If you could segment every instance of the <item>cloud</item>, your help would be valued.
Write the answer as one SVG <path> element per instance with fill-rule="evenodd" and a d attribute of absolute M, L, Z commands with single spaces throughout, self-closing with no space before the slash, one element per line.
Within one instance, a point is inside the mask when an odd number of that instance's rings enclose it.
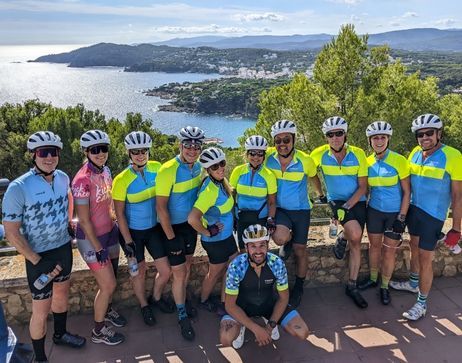
<path fill-rule="evenodd" d="M 434 24 L 438 26 L 442 26 L 447 27 L 453 26 L 456 22 L 456 20 L 451 18 L 447 18 L 445 19 L 440 19 L 435 21 Z"/>
<path fill-rule="evenodd" d="M 398 27 L 402 25 L 397 21 L 392 21 L 389 23 L 391 25 L 389 26 Z"/>
<path fill-rule="evenodd" d="M 236 34 L 259 33 L 268 33 L 272 31 L 270 28 L 254 28 L 232 27 L 226 27 L 220 26 L 216 24 L 209 24 L 211 25 L 199 26 L 169 26 L 155 27 L 154 30 L 155 32 L 172 34 Z"/>
<path fill-rule="evenodd" d="M 351 5 L 357 5 L 364 0 L 325 0 L 332 3 L 342 4 Z"/>
<path fill-rule="evenodd" d="M 242 22 L 263 21 L 279 22 L 284 20 L 286 18 L 285 17 L 279 14 L 267 12 L 265 13 L 254 13 L 240 14 L 236 14 L 232 16 L 232 19 L 237 20 Z"/>
<path fill-rule="evenodd" d="M 418 17 L 418 14 L 415 12 L 407 12 L 405 13 L 400 17 L 405 18 Z"/>

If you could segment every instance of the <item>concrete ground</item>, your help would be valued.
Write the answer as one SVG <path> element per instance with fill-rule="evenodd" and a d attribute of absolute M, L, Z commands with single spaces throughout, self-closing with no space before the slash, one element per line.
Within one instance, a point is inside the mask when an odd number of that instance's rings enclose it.
<path fill-rule="evenodd" d="M 218 340 L 219 318 L 214 314 L 199 310 L 199 316 L 194 323 L 196 338 L 194 342 L 187 342 L 180 335 L 175 314 L 166 315 L 156 311 L 157 325 L 152 328 L 144 325 L 138 308 L 120 311 L 129 319 L 129 325 L 118 330 L 127 336 L 124 343 L 114 347 L 92 343 L 90 337 L 93 321 L 91 314 L 71 316 L 68 322 L 68 330 L 87 337 L 87 345 L 81 351 L 53 345 L 51 341 L 52 325 L 50 321 L 47 337 L 47 350 L 51 363 L 135 362 L 139 363 L 176 362 L 194 363 L 199 362 L 338 362 L 342 363 L 355 362 L 462 362 L 462 276 L 450 278 L 439 278 L 434 280 L 434 286 L 429 298 L 429 307 L 426 318 L 416 322 L 408 322 L 400 315 L 414 304 L 415 296 L 409 293 L 392 291 L 392 303 L 388 307 L 380 304 L 378 290 L 368 290 L 363 294 L 370 304 L 366 310 L 359 310 L 344 293 L 344 286 L 338 286 L 306 289 L 299 311 L 312 331 L 307 341 L 299 341 L 282 331 L 280 340 L 269 346 L 260 348 L 255 344 L 252 332 L 246 332 L 246 342 L 240 350 L 221 347 Z M 26 325 L 15 329 L 21 341 L 29 341 Z"/>

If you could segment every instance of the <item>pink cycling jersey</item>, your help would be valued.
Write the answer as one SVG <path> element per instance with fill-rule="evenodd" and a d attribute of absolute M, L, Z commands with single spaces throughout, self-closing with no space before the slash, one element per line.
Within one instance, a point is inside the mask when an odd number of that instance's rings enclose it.
<path fill-rule="evenodd" d="M 72 192 L 75 205 L 83 205 L 88 204 L 90 209 L 90 218 L 96 235 L 101 236 L 111 231 L 114 225 L 112 214 L 112 200 L 111 196 L 112 178 L 109 168 L 105 166 L 101 173 L 96 168 L 87 162 L 82 167 L 75 176 L 72 182 Z M 82 239 L 86 238 L 78 223 L 77 228 L 77 238 Z"/>

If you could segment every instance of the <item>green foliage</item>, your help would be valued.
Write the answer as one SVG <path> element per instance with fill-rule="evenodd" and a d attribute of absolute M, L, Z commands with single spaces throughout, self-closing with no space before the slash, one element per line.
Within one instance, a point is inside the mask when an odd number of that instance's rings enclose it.
<path fill-rule="evenodd" d="M 124 137 L 130 132 L 136 130 L 141 130 L 150 134 L 153 139 L 153 146 L 151 150 L 151 159 L 163 162 L 173 157 L 178 151 L 176 147 L 169 143 L 169 137 L 152 128 L 150 120 L 143 120 L 140 114 L 128 114 L 124 123 L 116 119 L 105 120 L 105 116 L 96 111 L 87 111 L 82 104 L 64 109 L 54 107 L 49 104 L 43 103 L 36 100 L 31 100 L 21 104 L 10 104 L 6 103 L 0 107 L 0 169 L 2 173 L 1 177 L 13 179 L 25 172 L 32 165 L 30 156 L 26 148 L 27 137 L 34 132 L 41 130 L 49 130 L 58 134 L 63 142 L 63 148 L 60 158 L 59 168 L 64 171 L 71 177 L 78 171 L 82 164 L 84 157 L 79 145 L 80 136 L 86 131 L 92 129 L 102 129 L 109 134 L 111 141 L 110 155 L 108 164 L 113 174 L 117 174 L 128 165 L 128 157 L 123 142 Z"/>

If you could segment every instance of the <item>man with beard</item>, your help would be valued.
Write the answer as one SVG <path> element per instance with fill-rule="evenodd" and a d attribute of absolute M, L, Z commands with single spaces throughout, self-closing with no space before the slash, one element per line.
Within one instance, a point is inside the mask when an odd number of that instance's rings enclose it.
<path fill-rule="evenodd" d="M 246 253 L 237 256 L 229 265 L 226 278 L 226 287 L 225 306 L 228 314 L 223 317 L 220 326 L 220 340 L 223 346 L 233 346 L 236 350 L 243 346 L 246 327 L 252 331 L 259 346 L 267 345 L 273 340 L 278 340 L 280 336 L 277 325 L 279 324 L 290 334 L 302 340 L 306 339 L 309 333 L 307 325 L 299 314 L 288 303 L 289 298 L 287 270 L 282 259 L 268 251 L 269 234 L 266 227 L 256 224 L 248 227 L 243 234 L 243 241 L 245 245 Z M 263 327 L 255 322 L 251 317 L 262 317 L 266 325 Z"/>

